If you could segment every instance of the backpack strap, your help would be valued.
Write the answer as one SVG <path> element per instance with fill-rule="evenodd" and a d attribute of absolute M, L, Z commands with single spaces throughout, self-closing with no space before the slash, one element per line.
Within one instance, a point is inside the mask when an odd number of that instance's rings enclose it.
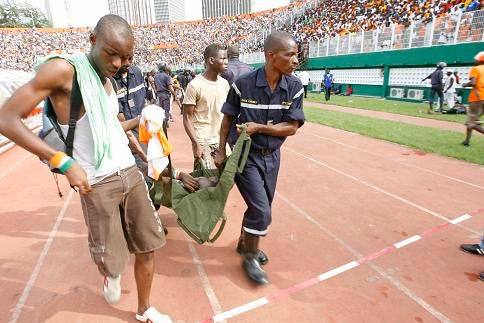
<path fill-rule="evenodd" d="M 68 132 L 65 140 L 66 148 L 65 152 L 68 156 L 72 157 L 73 149 L 74 136 L 77 120 L 78 122 L 81 107 L 82 103 L 82 97 L 79 85 L 77 81 L 76 70 L 74 73 L 71 93 L 70 104 L 70 113 L 68 126 L 69 126 Z"/>

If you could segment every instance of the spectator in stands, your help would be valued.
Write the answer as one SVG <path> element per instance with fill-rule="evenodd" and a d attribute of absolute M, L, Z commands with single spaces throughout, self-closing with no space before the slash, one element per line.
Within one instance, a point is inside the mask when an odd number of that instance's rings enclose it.
<path fill-rule="evenodd" d="M 239 60 L 239 48 L 235 46 L 229 46 L 227 50 L 228 63 L 228 67 L 227 71 L 221 74 L 228 82 L 230 85 L 237 80 L 239 76 L 246 74 L 254 70 L 250 65 L 249 65 Z"/>
<path fill-rule="evenodd" d="M 439 99 L 439 112 L 443 112 L 443 104 L 444 100 L 443 95 L 443 70 L 446 66 L 446 62 L 439 62 L 437 66 L 436 70 L 423 79 L 422 82 L 426 81 L 427 79 L 431 79 L 431 90 L 429 102 L 429 107 L 428 114 L 431 114 L 433 111 L 433 104 L 436 95 Z"/>
<path fill-rule="evenodd" d="M 463 87 L 472 87 L 469 97 L 469 102 L 468 119 L 466 123 L 466 138 L 462 144 L 465 146 L 469 146 L 473 129 L 484 135 L 484 129 L 480 120 L 481 117 L 484 113 L 484 50 L 475 56 L 475 66 L 471 70 L 469 76 L 469 82 L 463 85 Z"/>
<path fill-rule="evenodd" d="M 409 26 L 411 22 L 428 22 L 448 13 L 456 22 L 460 11 L 473 11 L 482 7 L 478 0 L 468 1 L 466 9 L 462 1 L 436 0 L 424 0 L 417 4 L 414 0 L 361 0 L 357 1 L 335 0 L 325 0 L 315 7 L 312 1 L 295 2 L 289 7 L 259 13 L 255 13 L 242 17 L 221 17 L 186 23 L 149 25 L 133 27 L 137 46 L 135 56 L 143 65 L 145 69 L 151 69 L 161 56 L 165 58 L 165 64 L 172 66 L 189 66 L 193 68 L 204 61 L 200 54 L 208 43 L 222 43 L 230 45 L 238 44 L 241 52 L 248 53 L 262 51 L 264 35 L 269 31 L 267 26 L 276 26 L 291 33 L 302 48 L 306 48 L 309 41 L 340 35 L 344 36 L 356 32 L 380 29 L 395 25 L 398 32 L 400 25 Z M 35 58 L 65 48 L 71 51 L 85 51 L 89 46 L 85 36 L 91 29 L 79 29 L 55 32 L 46 32 L 36 29 L 14 30 L 0 30 L 0 43 L 4 44 L 0 62 L 0 68 L 31 71 Z M 479 22 L 480 17 L 466 18 L 462 20 L 459 40 L 480 41 L 482 37 L 482 29 Z M 415 32 L 420 36 L 413 40 L 413 46 L 424 43 L 426 24 L 418 24 Z M 444 32 L 448 43 L 453 36 L 453 32 Z M 383 39 L 378 45 L 389 46 L 389 39 Z M 375 48 L 374 44 L 365 41 L 364 47 Z M 393 47 L 398 48 L 398 36 Z"/>
<path fill-rule="evenodd" d="M 453 109 L 455 104 L 455 95 L 456 87 L 457 83 L 454 75 L 454 71 L 450 69 L 447 69 L 446 72 L 447 77 L 444 86 L 444 99 L 447 104 L 448 109 Z"/>
<path fill-rule="evenodd" d="M 204 52 L 205 63 L 206 69 L 204 73 L 197 76 L 189 83 L 183 103 L 184 106 L 183 121 L 186 132 L 191 142 L 195 164 L 201 163 L 207 169 L 215 169 L 213 157 L 219 149 L 219 131 L 223 116 L 221 110 L 227 96 L 230 87 L 227 81 L 219 75 L 227 71 L 227 64 L 228 64 L 226 51 L 220 44 L 212 44 L 207 46 Z"/>
<path fill-rule="evenodd" d="M 309 73 L 308 72 L 304 70 L 305 71 L 302 71 L 297 75 L 303 85 L 304 91 L 304 98 L 307 98 L 307 93 L 308 85 L 310 81 Z"/>
<path fill-rule="evenodd" d="M 325 100 L 328 101 L 330 100 L 331 92 L 331 90 L 334 85 L 334 77 L 332 73 L 331 74 L 329 68 L 326 68 L 325 73 L 323 76 L 323 81 L 325 92 Z"/>

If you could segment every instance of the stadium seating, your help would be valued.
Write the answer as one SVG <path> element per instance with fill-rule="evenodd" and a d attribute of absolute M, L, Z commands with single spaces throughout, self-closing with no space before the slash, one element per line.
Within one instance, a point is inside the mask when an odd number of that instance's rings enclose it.
<path fill-rule="evenodd" d="M 465 4 L 470 1 L 458 0 L 361 0 L 356 1 L 336 0 L 313 0 L 311 1 L 298 1 L 287 7 L 242 16 L 216 18 L 186 23 L 164 24 L 144 26 L 134 26 L 136 45 L 135 61 L 146 71 L 162 61 L 173 67 L 193 67 L 202 65 L 202 51 L 209 43 L 238 44 L 244 53 L 256 53 L 261 52 L 265 36 L 272 30 L 282 29 L 292 33 L 297 41 L 304 43 L 320 40 L 325 55 L 335 55 L 341 53 L 356 53 L 367 47 L 376 48 L 369 40 L 373 39 L 374 29 L 380 28 L 377 46 L 384 48 L 390 44 L 392 32 L 396 32 L 396 36 L 391 46 L 398 48 L 409 39 L 405 29 L 391 26 L 404 26 L 416 21 L 419 28 L 415 30 L 414 47 L 418 47 L 420 41 L 423 45 L 426 40 L 417 38 L 421 30 L 425 36 L 425 24 L 436 17 L 445 17 L 437 21 L 436 30 L 443 32 L 454 27 L 455 22 L 452 18 L 456 13 L 466 11 Z M 0 40 L 4 49 L 0 58 L 0 68 L 28 71 L 32 71 L 36 58 L 58 50 L 73 51 L 85 51 L 89 49 L 88 35 L 91 29 L 85 28 L 72 29 L 0 29 Z M 460 27 L 457 37 L 464 40 L 482 37 L 482 32 L 476 33 L 466 26 Z M 432 44 L 436 44 L 443 39 L 439 33 L 433 35 Z M 316 57 L 318 50 L 310 47 L 309 57 Z M 348 33 L 367 31 L 354 37 Z M 335 38 L 324 40 L 324 38 L 340 35 L 338 42 Z"/>

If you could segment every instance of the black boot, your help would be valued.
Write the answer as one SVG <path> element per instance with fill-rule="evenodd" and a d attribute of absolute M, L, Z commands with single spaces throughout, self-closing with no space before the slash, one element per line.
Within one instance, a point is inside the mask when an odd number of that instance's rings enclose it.
<path fill-rule="evenodd" d="M 258 250 L 259 236 L 248 233 L 244 231 L 243 234 L 244 235 L 243 240 L 245 244 L 245 252 L 243 255 L 243 267 L 247 274 L 249 278 L 258 284 L 267 284 L 268 282 L 267 275 L 261 266 L 257 258 Z"/>
<path fill-rule="evenodd" d="M 241 255 L 245 253 L 246 247 L 245 249 L 244 235 L 244 231 L 242 228 L 236 250 L 238 252 L 237 253 L 241 254 Z M 257 253 L 257 259 L 259 262 L 259 264 L 263 266 L 267 264 L 269 260 L 267 255 L 261 250 L 259 249 Z"/>

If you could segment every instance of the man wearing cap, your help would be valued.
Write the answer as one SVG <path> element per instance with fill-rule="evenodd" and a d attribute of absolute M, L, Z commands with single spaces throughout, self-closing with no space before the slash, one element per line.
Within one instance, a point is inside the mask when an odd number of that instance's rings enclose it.
<path fill-rule="evenodd" d="M 445 62 L 440 62 L 437 65 L 437 69 L 421 81 L 423 82 L 428 79 L 432 80 L 431 81 L 431 92 L 429 102 L 429 107 L 428 114 L 432 114 L 434 99 L 436 95 L 440 98 L 439 105 L 439 111 L 442 112 L 443 110 L 443 99 L 444 101 L 443 92 L 443 68 L 447 66 Z"/>
<path fill-rule="evenodd" d="M 453 74 L 453 70 L 447 68 L 446 73 L 447 77 L 444 86 L 444 99 L 447 104 L 449 110 L 453 108 L 455 104 L 455 95 L 457 82 L 456 81 L 455 75 Z"/>
<path fill-rule="evenodd" d="M 468 119 L 466 123 L 466 138 L 462 144 L 465 146 L 469 146 L 473 129 L 484 135 L 484 129 L 480 120 L 480 119 L 484 112 L 484 51 L 482 51 L 474 57 L 475 65 L 470 71 L 469 78 L 469 82 L 463 85 L 463 87 L 472 87 L 469 97 L 469 102 Z"/>

